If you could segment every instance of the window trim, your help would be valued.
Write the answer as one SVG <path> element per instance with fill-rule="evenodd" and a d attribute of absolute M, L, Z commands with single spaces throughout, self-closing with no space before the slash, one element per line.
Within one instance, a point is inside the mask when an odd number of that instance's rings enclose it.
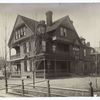
<path fill-rule="evenodd" d="M 67 32 L 67 28 L 62 26 L 60 26 L 60 35 L 64 37 L 67 37 L 68 36 Z"/>
<path fill-rule="evenodd" d="M 15 34 L 15 39 L 17 40 L 25 36 L 26 34 L 26 28 L 28 27 L 24 26 L 20 26 L 22 27 L 16 29 Z"/>

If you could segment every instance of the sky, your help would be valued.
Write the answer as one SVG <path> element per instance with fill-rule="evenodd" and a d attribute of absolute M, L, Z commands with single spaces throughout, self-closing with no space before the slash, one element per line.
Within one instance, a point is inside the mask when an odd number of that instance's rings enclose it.
<path fill-rule="evenodd" d="M 47 3 L 42 4 L 44 3 L 37 4 L 33 3 L 21 4 L 23 3 L 7 4 L 1 4 L 0 2 L 0 56 L 4 56 L 5 44 L 5 35 L 6 37 L 7 43 L 8 43 L 12 30 L 16 20 L 17 15 L 22 15 L 33 19 L 36 20 L 40 21 L 41 20 L 45 20 L 46 18 L 46 17 L 45 13 L 49 10 L 51 10 L 53 13 L 53 21 L 57 20 L 58 19 L 67 15 L 69 15 L 70 18 L 73 22 L 75 28 L 79 36 L 81 36 L 85 38 L 87 43 L 89 41 L 92 47 L 97 47 L 99 46 L 100 36 L 100 3 L 51 3 L 53 4 Z M 9 50 L 7 46 L 7 53 L 9 57 Z"/>

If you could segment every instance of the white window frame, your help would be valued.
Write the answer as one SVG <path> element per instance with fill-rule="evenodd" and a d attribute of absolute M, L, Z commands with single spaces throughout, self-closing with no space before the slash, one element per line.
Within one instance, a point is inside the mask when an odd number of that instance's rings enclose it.
<path fill-rule="evenodd" d="M 60 27 L 60 35 L 66 37 L 67 37 L 67 29 L 63 27 Z"/>
<path fill-rule="evenodd" d="M 84 49 L 84 56 L 86 56 L 86 49 Z"/>
<path fill-rule="evenodd" d="M 64 36 L 63 31 L 63 27 L 60 27 L 60 32 L 61 36 Z"/>
<path fill-rule="evenodd" d="M 44 41 L 42 41 L 42 51 L 44 51 L 45 53 L 46 49 L 46 42 Z"/>
<path fill-rule="evenodd" d="M 26 51 L 28 54 L 29 50 L 29 42 L 26 42 Z"/>
<path fill-rule="evenodd" d="M 57 51 L 56 50 L 56 45 L 54 44 L 53 43 L 52 48 L 53 52 Z"/>

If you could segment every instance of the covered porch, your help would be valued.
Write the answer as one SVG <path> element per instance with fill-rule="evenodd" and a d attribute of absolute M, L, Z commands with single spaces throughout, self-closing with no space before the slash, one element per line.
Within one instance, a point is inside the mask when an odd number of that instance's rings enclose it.
<path fill-rule="evenodd" d="M 14 61 L 16 62 L 12 62 L 10 63 L 11 71 L 11 77 L 16 77 L 20 78 L 21 76 L 21 65 L 20 61 Z"/>
<path fill-rule="evenodd" d="M 70 61 L 63 61 L 57 60 L 53 61 L 55 60 L 51 60 L 43 59 L 45 60 L 37 61 L 39 64 L 36 70 L 36 78 L 54 78 L 65 77 L 70 75 Z"/>

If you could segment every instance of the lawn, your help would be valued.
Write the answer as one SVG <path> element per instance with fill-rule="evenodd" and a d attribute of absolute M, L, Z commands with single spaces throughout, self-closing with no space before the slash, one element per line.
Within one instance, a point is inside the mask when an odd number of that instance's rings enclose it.
<path fill-rule="evenodd" d="M 57 87 L 68 88 L 83 89 L 88 89 L 89 87 L 89 82 L 91 81 L 93 83 L 93 87 L 96 88 L 96 77 L 71 77 L 73 78 L 69 78 L 57 79 L 50 79 L 50 86 L 53 87 Z M 8 80 L 8 83 L 11 84 L 21 84 L 21 79 L 12 79 Z M 24 80 L 25 84 L 31 83 L 34 81 L 31 79 L 26 79 Z M 97 85 L 99 89 L 100 87 L 100 77 L 97 77 Z M 47 86 L 46 82 L 42 82 L 37 84 L 35 85 L 38 85 Z M 40 81 L 45 79 L 36 79 L 36 81 Z"/>

